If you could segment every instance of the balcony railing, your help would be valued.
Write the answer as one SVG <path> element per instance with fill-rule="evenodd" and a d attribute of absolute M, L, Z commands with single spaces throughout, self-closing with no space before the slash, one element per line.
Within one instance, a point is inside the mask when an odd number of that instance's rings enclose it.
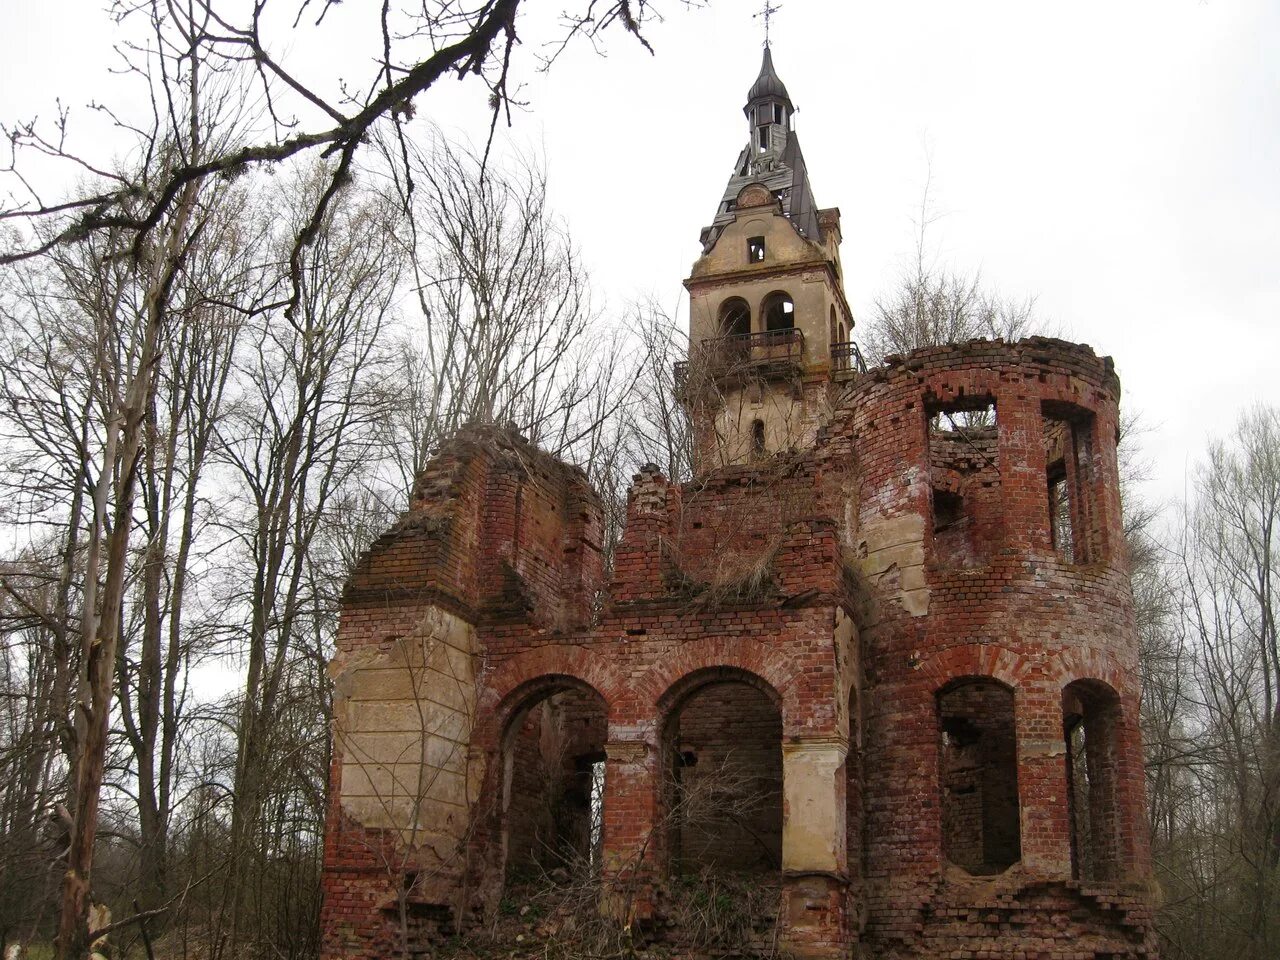
<path fill-rule="evenodd" d="M 832 372 L 837 374 L 867 373 L 867 366 L 859 348 L 853 341 L 842 342 L 832 343 L 830 347 L 831 367 Z"/>
<path fill-rule="evenodd" d="M 684 392 L 695 367 L 705 375 L 721 377 L 736 373 L 759 372 L 778 366 L 792 367 L 804 363 L 804 336 L 798 328 L 784 329 L 703 339 L 693 361 L 678 361 L 673 365 L 677 391 Z M 830 368 L 833 378 L 842 380 L 868 371 L 863 355 L 854 341 L 844 341 L 830 344 Z"/>
<path fill-rule="evenodd" d="M 802 332 L 795 328 L 782 329 L 704 339 L 701 344 L 701 357 L 714 372 L 726 372 L 735 367 L 746 364 L 752 365 L 776 362 L 800 362 L 804 357 L 804 338 Z"/>

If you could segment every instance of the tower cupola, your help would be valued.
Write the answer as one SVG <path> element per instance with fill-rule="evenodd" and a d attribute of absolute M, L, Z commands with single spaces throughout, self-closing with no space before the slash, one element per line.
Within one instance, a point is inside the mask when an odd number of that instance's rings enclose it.
<path fill-rule="evenodd" d="M 751 149 L 756 154 L 772 153 L 780 155 L 785 149 L 794 109 L 785 85 L 778 76 L 774 67 L 770 47 L 766 45 L 759 75 L 749 91 L 747 104 L 743 109 L 750 125 Z"/>

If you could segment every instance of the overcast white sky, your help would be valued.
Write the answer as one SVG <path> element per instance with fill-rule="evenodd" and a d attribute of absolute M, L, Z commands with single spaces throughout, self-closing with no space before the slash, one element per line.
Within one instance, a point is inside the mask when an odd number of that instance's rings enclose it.
<path fill-rule="evenodd" d="M 783 0 L 773 31 L 775 64 L 799 110 L 796 122 L 819 204 L 842 209 L 846 282 L 856 317 L 894 280 L 912 246 L 913 221 L 931 156 L 938 261 L 962 270 L 980 269 L 988 283 L 1013 296 L 1035 295 L 1042 315 L 1117 360 L 1127 407 L 1140 411 L 1153 430 L 1144 441 L 1159 470 L 1154 493 L 1178 497 L 1188 468 L 1210 435 L 1226 433 L 1242 408 L 1258 400 L 1280 404 L 1280 7 L 1278 0 L 1122 0 L 1048 3 L 1037 0 Z M 646 293 L 683 306 L 681 286 L 748 130 L 740 108 L 759 67 L 761 39 L 755 0 L 713 0 L 706 9 L 686 11 L 674 0 L 661 4 L 666 21 L 649 29 L 654 57 L 615 31 L 603 59 L 579 43 L 544 76 L 530 69 L 534 40 L 550 31 L 555 11 L 578 0 L 546 0 L 523 27 L 523 97 L 529 100 L 510 136 L 546 155 L 556 205 L 587 257 L 598 293 L 614 309 Z M 0 0 L 0 120 L 51 114 L 55 96 L 77 109 L 93 98 L 128 105 L 127 89 L 109 76 L 111 28 L 100 0 Z M 291 36 L 278 50 L 319 86 L 367 75 L 374 3 L 349 0 L 325 29 Z M 483 136 L 483 89 L 449 82 L 419 100 L 419 114 L 477 138 Z"/>

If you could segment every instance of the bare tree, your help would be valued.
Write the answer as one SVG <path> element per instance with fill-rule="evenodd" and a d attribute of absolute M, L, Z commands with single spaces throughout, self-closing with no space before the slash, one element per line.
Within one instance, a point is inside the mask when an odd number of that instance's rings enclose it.
<path fill-rule="evenodd" d="M 185 676 L 191 665 L 193 646 L 209 646 L 208 628 L 191 628 L 188 595 L 191 568 L 200 561 L 200 537 L 211 518 L 203 507 L 206 476 L 239 333 L 262 291 L 260 258 L 261 220 L 242 217 L 247 193 L 236 188 L 214 202 L 200 245 L 191 252 L 176 283 L 169 307 L 173 332 L 163 342 L 154 402 L 147 413 L 143 459 L 140 466 L 142 554 L 139 558 L 136 628 L 124 634 L 117 662 L 117 689 L 123 733 L 131 748 L 136 789 L 143 908 L 154 908 L 167 899 L 167 839 L 177 783 L 178 741 L 185 698 Z"/>
<path fill-rule="evenodd" d="M 918 348 L 982 338 L 1012 340 L 1033 334 L 1056 336 L 1054 329 L 1035 313 L 1035 298 L 1008 299 L 985 285 L 979 272 L 970 274 L 939 265 L 930 240 L 930 231 L 940 218 L 931 201 L 931 172 L 923 188 L 919 210 L 914 218 L 915 242 L 911 257 L 894 286 L 874 301 L 870 317 L 863 321 L 860 336 L 868 361 L 877 363 L 892 354 L 906 354 Z"/>
<path fill-rule="evenodd" d="M 414 204 L 404 222 L 413 272 L 413 289 L 421 316 L 414 335 L 403 346 L 409 393 L 396 424 L 402 450 L 401 474 L 409 484 L 438 444 L 467 422 L 514 424 L 532 440 L 558 452 L 588 434 L 599 416 L 584 416 L 613 378 L 607 374 L 616 350 L 601 350 L 587 275 L 565 227 L 548 209 L 546 176 L 538 162 L 522 155 L 502 164 L 489 164 L 477 150 L 447 140 L 436 130 L 427 148 L 409 152 L 408 179 L 396 179 L 401 204 Z"/>
<path fill-rule="evenodd" d="M 1194 479 L 1193 498 L 1178 517 L 1159 582 L 1167 599 L 1144 636 L 1144 726 L 1156 865 L 1167 900 L 1159 918 L 1165 955 L 1179 960 L 1234 955 L 1250 959 L 1274 956 L 1280 933 L 1280 783 L 1275 620 L 1276 560 L 1280 537 L 1280 413 L 1260 406 L 1243 415 L 1230 439 L 1213 442 Z"/>
<path fill-rule="evenodd" d="M 119 29 L 128 30 L 145 21 L 138 43 L 171 60 L 171 69 L 161 79 L 156 114 L 184 112 L 173 107 L 185 96 L 185 73 L 179 61 L 182 54 L 233 81 L 243 90 L 242 104 L 260 104 L 258 118 L 270 133 L 260 139 L 224 143 L 217 149 L 185 154 L 143 191 L 128 177 L 109 172 L 102 163 L 76 154 L 67 147 L 67 113 L 61 112 L 53 129 L 45 130 L 33 122 L 6 125 L 2 129 L 15 154 L 7 165 L 13 200 L 0 210 L 0 217 L 40 226 L 40 230 L 0 256 L 0 264 L 35 255 L 103 230 L 115 231 L 139 257 L 149 235 L 174 213 L 189 185 L 213 175 L 237 175 L 259 165 L 279 163 L 308 152 L 332 160 L 324 188 L 315 194 L 309 215 L 299 220 L 289 259 L 293 308 L 298 304 L 305 249 L 321 229 L 328 208 L 356 167 L 357 155 L 379 125 L 389 126 L 400 144 L 408 149 L 403 129 L 415 112 L 415 99 L 447 77 L 474 78 L 488 89 L 492 132 L 502 116 L 509 120 L 517 52 L 523 0 L 434 0 L 424 3 L 383 3 L 376 14 L 382 49 L 373 52 L 367 74 L 331 95 L 321 77 L 306 77 L 277 54 L 281 46 L 343 29 L 331 15 L 337 0 L 261 0 L 247 9 L 223 0 L 118 0 L 110 9 Z M 548 66 L 577 35 L 596 43 L 613 26 L 631 34 L 648 49 L 642 30 L 658 13 L 652 0 L 582 0 L 566 9 L 551 34 L 534 38 L 539 66 Z M 94 182 L 64 198 L 49 201 L 33 188 L 21 162 L 29 154 L 60 160 L 93 175 Z"/>
<path fill-rule="evenodd" d="M 381 333 L 389 318 L 400 269 L 399 256 L 386 220 L 386 208 L 376 195 L 351 193 L 329 207 L 324 224 L 306 251 L 298 309 L 265 312 L 244 332 L 236 362 L 236 387 L 218 427 L 218 457 L 230 471 L 236 493 L 223 513 L 223 527 L 236 548 L 229 555 L 228 586 L 238 616 L 234 639 L 248 671 L 239 704 L 230 829 L 228 948 L 235 956 L 252 896 L 249 875 L 255 856 L 265 852 L 259 843 L 273 778 L 278 776 L 283 740 L 281 719 L 294 707 L 299 680 L 325 656 L 324 642 L 309 647 L 315 631 L 332 632 L 335 611 L 309 592 L 317 559 L 312 552 L 326 526 L 341 522 L 332 509 L 383 457 L 377 426 L 385 417 L 390 393 L 382 387 L 390 368 Z M 276 244 L 284 261 L 298 219 L 308 216 L 317 191 L 327 189 L 328 169 L 303 170 L 285 208 L 263 211 L 277 222 Z M 310 700 L 322 728 L 327 714 L 327 696 Z"/>

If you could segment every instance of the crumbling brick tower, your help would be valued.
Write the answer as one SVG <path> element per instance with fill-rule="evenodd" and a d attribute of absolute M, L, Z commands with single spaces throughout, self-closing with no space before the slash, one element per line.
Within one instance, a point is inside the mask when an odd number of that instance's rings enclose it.
<path fill-rule="evenodd" d="M 1088 959 L 1155 956 L 1138 716 L 1137 646 L 1122 534 L 1116 460 L 1119 385 L 1110 359 L 1061 340 L 977 341 L 921 350 L 866 372 L 848 336 L 853 322 L 841 287 L 839 212 L 816 208 L 791 121 L 792 105 L 767 53 L 746 109 L 752 131 L 689 280 L 691 348 L 681 387 L 699 439 L 696 478 L 674 484 L 649 467 L 636 476 L 610 579 L 603 578 L 601 505 L 581 474 L 499 428 L 469 428 L 444 447 L 420 477 L 409 511 L 370 550 L 347 584 L 335 662 L 335 745 L 324 876 L 323 955 L 328 958 L 399 957 L 496 908 L 509 880 L 569 864 L 599 877 L 601 909 L 679 941 L 680 931 L 655 922 L 670 914 L 669 878 L 712 867 L 777 889 L 781 943 L 808 957 Z"/>

